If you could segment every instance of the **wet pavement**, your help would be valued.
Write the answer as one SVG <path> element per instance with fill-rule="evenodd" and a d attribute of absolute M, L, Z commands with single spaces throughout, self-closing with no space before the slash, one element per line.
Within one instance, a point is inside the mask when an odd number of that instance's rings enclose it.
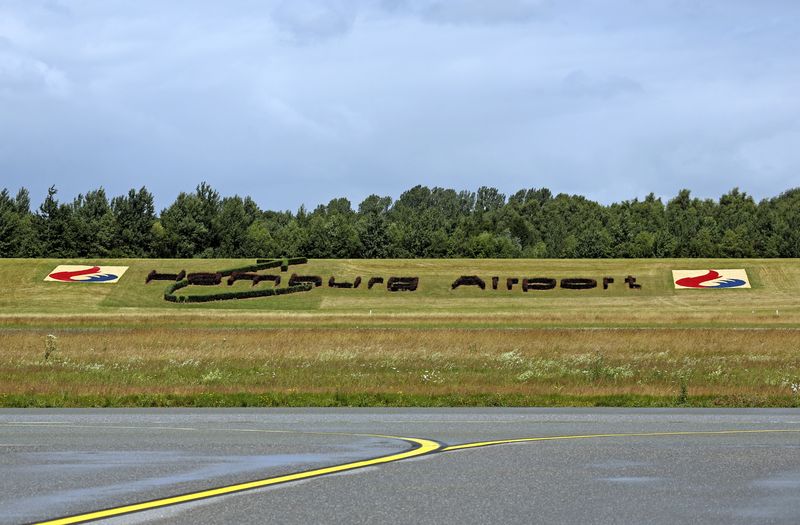
<path fill-rule="evenodd" d="M 800 523 L 800 432 L 603 437 L 521 443 L 438 453 L 386 465 L 118 517 L 108 523 L 379 523 L 530 523 L 535 522 L 638 523 Z M 404 441 L 362 434 L 375 434 L 427 438 L 450 444 L 511 438 L 621 433 L 743 430 L 800 430 L 800 410 L 598 409 L 286 409 L 118 410 L 0 410 L 0 523 L 25 523 L 399 452 L 410 448 Z"/>

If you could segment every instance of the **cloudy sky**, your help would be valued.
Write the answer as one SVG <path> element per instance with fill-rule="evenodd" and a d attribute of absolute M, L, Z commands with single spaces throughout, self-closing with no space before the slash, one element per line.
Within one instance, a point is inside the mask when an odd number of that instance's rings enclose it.
<path fill-rule="evenodd" d="M 112 196 L 145 184 L 155 194 L 160 208 L 205 179 L 224 195 L 252 195 L 264 209 L 293 209 L 347 195 L 355 205 L 371 192 L 395 197 L 415 184 L 471 189 L 487 184 L 509 193 L 521 188 L 546 186 L 555 192 L 580 193 L 605 203 L 654 193 L 667 198 L 685 186 L 701 197 L 717 197 L 735 185 L 760 199 L 800 185 L 800 1 L 593 0 L 275 0 L 169 0 L 1 0 L 0 5 L 0 187 L 28 186 L 37 205 L 49 185 L 56 184 L 63 200 L 102 185 Z"/>

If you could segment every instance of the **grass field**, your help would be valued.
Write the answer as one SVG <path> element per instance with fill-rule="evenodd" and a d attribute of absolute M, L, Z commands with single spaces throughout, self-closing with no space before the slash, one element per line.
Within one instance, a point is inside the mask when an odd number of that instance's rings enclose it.
<path fill-rule="evenodd" d="M 147 272 L 210 271 L 250 264 L 253 260 L 0 260 L 0 275 L 4 283 L 0 300 L 0 406 L 281 405 L 631 405 L 800 406 L 800 260 L 318 260 L 289 270 L 352 281 L 356 277 L 419 276 L 419 291 L 388 293 L 383 285 L 353 290 L 323 287 L 292 295 L 200 304 L 175 304 L 164 301 L 165 282 L 144 283 Z M 749 274 L 752 289 L 674 290 L 670 269 L 745 268 Z M 53 283 L 42 280 L 58 264 L 101 264 L 130 267 L 118 284 Z M 505 290 L 506 277 L 588 277 L 600 280 L 607 275 L 616 279 L 609 289 L 531 291 Z M 459 275 L 480 275 L 489 284 L 492 276 L 500 276 L 500 289 L 460 288 L 452 291 L 450 285 Z M 179 292 L 189 295 L 251 288 L 245 281 L 217 287 L 189 287 Z M 630 290 L 622 280 L 632 274 L 643 288 Z"/>

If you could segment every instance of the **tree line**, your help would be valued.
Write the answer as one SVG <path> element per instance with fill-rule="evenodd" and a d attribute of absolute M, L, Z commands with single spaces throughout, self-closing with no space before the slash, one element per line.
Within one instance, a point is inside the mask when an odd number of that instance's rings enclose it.
<path fill-rule="evenodd" d="M 79 195 L 71 202 L 59 202 L 57 188 L 51 187 L 39 207 L 32 211 L 28 189 L 22 188 L 14 195 L 4 188 L 0 194 L 0 257 L 111 258 L 117 257 L 204 258 L 218 257 L 401 258 L 639 258 L 662 257 L 800 257 L 800 187 L 756 203 L 750 195 L 735 188 L 717 200 L 693 198 L 688 190 L 682 190 L 666 203 L 652 194 L 644 198 L 603 205 L 578 195 L 554 194 L 546 188 L 521 190 L 507 197 L 495 188 L 481 187 L 475 192 L 417 185 L 396 199 L 371 194 L 354 209 L 347 198 L 336 198 L 309 211 L 303 206 L 297 212 L 262 210 L 250 197 L 224 196 L 204 182 L 193 191 L 180 193 L 174 202 L 157 214 L 152 194 L 144 187 L 110 199 L 102 188 Z"/>

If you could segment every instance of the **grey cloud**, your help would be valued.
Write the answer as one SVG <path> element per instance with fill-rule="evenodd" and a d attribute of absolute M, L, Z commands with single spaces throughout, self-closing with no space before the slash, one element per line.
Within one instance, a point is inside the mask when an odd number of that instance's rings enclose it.
<path fill-rule="evenodd" d="M 798 184 L 800 120 L 800 44 L 795 38 L 800 4 L 729 2 L 717 4 L 582 0 L 566 3 L 413 0 L 389 3 L 378 0 L 222 3 L 210 0 L 120 1 L 111 8 L 105 0 L 68 3 L 70 16 L 42 8 L 43 2 L 13 0 L 0 5 L 0 107 L 0 173 L 5 187 L 29 186 L 36 201 L 55 182 L 63 199 L 103 184 L 112 195 L 146 184 L 157 196 L 159 207 L 204 179 L 225 193 L 251 194 L 262 206 L 283 209 L 346 195 L 354 201 L 373 192 L 394 195 L 417 183 L 462 188 L 494 185 L 507 193 L 522 187 L 541 186 L 609 201 L 655 193 L 666 197 L 687 186 L 700 196 L 716 196 L 735 185 L 760 198 Z"/>
<path fill-rule="evenodd" d="M 0 45 L 0 95 L 34 96 L 38 93 L 48 96 L 61 97 L 68 96 L 70 89 L 70 81 L 61 70 L 33 57 L 26 56 L 13 50 L 10 45 Z"/>
<path fill-rule="evenodd" d="M 595 78 L 591 77 L 582 70 L 577 70 L 571 72 L 563 78 L 562 85 L 562 89 L 564 93 L 570 96 L 582 97 L 589 96 L 609 97 L 629 93 L 642 93 L 644 90 L 640 83 L 628 77 L 619 75 L 612 75 L 599 78 Z"/>
<path fill-rule="evenodd" d="M 390 11 L 412 13 L 430 22 L 447 24 L 490 25 L 496 24 L 523 23 L 539 17 L 546 13 L 550 5 L 550 0 L 501 0 L 495 1 L 473 0 L 454 1 L 450 0 L 386 0 L 382 5 Z"/>
<path fill-rule="evenodd" d="M 356 3 L 346 0 L 333 0 L 326 2 L 318 2 L 311 0 L 284 0 L 273 10 L 272 15 L 278 26 L 285 30 L 298 42 L 302 43 L 327 39 L 348 33 L 351 29 L 355 20 L 358 7 Z"/>
<path fill-rule="evenodd" d="M 436 0 L 421 11 L 424 15 L 434 21 L 446 23 L 488 24 L 507 23 L 521 23 L 542 15 L 548 3 L 544 0 L 511 0 L 492 2 L 487 2 L 479 0 L 470 0 L 463 2 L 454 2 L 446 0 Z"/>
<path fill-rule="evenodd" d="M 58 0 L 48 0 L 43 3 L 43 8 L 56 14 L 61 15 L 67 16 L 72 14 L 72 10 L 67 5 L 62 2 Z"/>

